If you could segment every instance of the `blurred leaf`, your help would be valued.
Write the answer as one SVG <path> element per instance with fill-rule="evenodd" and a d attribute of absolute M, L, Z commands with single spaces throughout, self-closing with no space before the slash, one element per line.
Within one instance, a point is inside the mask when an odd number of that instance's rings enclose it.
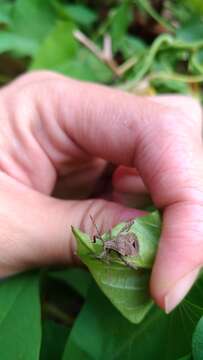
<path fill-rule="evenodd" d="M 6 30 L 2 30 L 0 33 L 0 52 L 6 51 L 10 51 L 15 52 L 19 55 L 28 55 L 32 56 L 36 51 L 40 43 L 54 25 L 56 17 L 53 9 L 51 5 L 51 0 L 44 1 L 38 0 L 16 0 L 13 4 L 11 13 L 11 17 L 9 20 L 9 25 Z"/>
<path fill-rule="evenodd" d="M 179 28 L 176 32 L 176 34 L 177 38 L 183 41 L 191 42 L 198 41 L 198 40 L 202 41 L 203 37 L 203 19 L 197 18 L 198 17 L 194 18 L 189 22 Z"/>
<path fill-rule="evenodd" d="M 19 55 L 33 55 L 36 51 L 38 46 L 36 42 L 31 40 L 31 39 L 17 35 L 17 34 L 6 31 L 2 31 L 1 33 L 0 31 L 0 53 L 6 52 L 10 51 Z"/>
<path fill-rule="evenodd" d="M 60 21 L 56 23 L 56 24 L 52 32 L 48 36 L 42 44 L 39 49 L 35 56 L 31 65 L 31 69 L 43 69 L 43 68 L 55 70 L 59 66 L 67 62 L 71 59 L 75 57 L 76 53 L 77 53 L 78 45 L 76 41 L 73 36 L 74 25 L 69 22 Z"/>
<path fill-rule="evenodd" d="M 148 286 L 149 276 L 149 271 L 144 269 L 151 268 L 155 254 L 160 233 L 160 229 L 161 225 L 158 213 L 155 212 L 146 216 L 135 219 L 129 230 L 130 234 L 134 233 L 138 246 L 139 252 L 134 256 L 125 256 L 125 260 L 131 264 L 138 267 L 137 270 L 127 267 L 126 265 L 115 252 L 108 258 L 108 262 L 100 260 L 96 258 L 103 250 L 103 246 L 100 240 L 93 243 L 87 235 L 78 230 L 74 229 L 74 234 L 76 238 L 78 247 L 78 254 L 82 261 L 86 264 L 100 288 L 121 313 L 129 320 L 134 323 L 140 322 L 149 310 L 152 304 L 149 294 Z M 121 223 L 111 230 L 111 238 L 115 237 L 119 234 L 126 234 L 126 231 L 122 232 L 121 231 L 125 224 Z M 108 240 L 109 232 L 103 235 L 104 241 Z"/>
<path fill-rule="evenodd" d="M 56 25 L 52 32 L 48 36 L 42 44 L 39 50 L 33 60 L 30 67 L 32 69 L 51 69 L 69 76 L 83 80 L 102 82 L 109 82 L 112 78 L 112 74 L 111 70 L 86 49 L 81 47 L 80 46 L 73 36 L 74 25 L 70 22 L 60 21 Z"/>
<path fill-rule="evenodd" d="M 78 5 L 67 5 L 66 8 L 68 16 L 74 21 L 78 23 L 79 24 L 86 26 L 89 26 L 96 21 L 97 17 L 96 13 L 91 10 L 87 7 L 81 4 L 76 4 Z"/>
<path fill-rule="evenodd" d="M 19 359 L 22 360 L 37 360 L 39 357 L 41 338 L 41 325 L 40 312 L 39 289 L 39 277 L 37 273 L 28 273 L 10 278 L 1 282 L 0 287 L 0 353 L 3 360 Z"/>
<path fill-rule="evenodd" d="M 199 321 L 197 325 L 193 335 L 192 348 L 193 359 L 196 360 L 202 360 L 203 358 L 203 316 Z"/>
<path fill-rule="evenodd" d="M 86 303 L 75 322 L 66 345 L 63 360 L 72 359 L 96 360 L 100 359 L 113 360 L 121 360 L 125 359 L 132 360 L 136 359 L 139 360 L 153 359 L 160 360 L 176 360 L 184 356 L 191 351 L 191 340 L 193 331 L 196 323 L 203 313 L 202 302 L 203 304 L 203 287 L 202 278 L 194 287 L 184 302 L 174 311 L 169 315 L 164 314 L 162 311 L 154 307 L 142 322 L 138 325 L 134 325 L 127 321 L 110 303 L 95 286 L 90 289 Z"/>
<path fill-rule="evenodd" d="M 159 79 L 153 79 L 155 80 L 151 81 L 152 86 L 155 87 L 156 91 L 161 94 L 162 93 L 173 93 L 188 94 L 190 93 L 190 89 L 187 83 L 175 80 Z"/>
<path fill-rule="evenodd" d="M 143 41 L 139 38 L 127 35 L 124 35 L 119 43 L 119 50 L 122 51 L 123 54 L 126 59 L 128 59 L 133 56 L 137 56 L 138 57 L 143 54 L 143 53 L 146 48 L 146 46 Z"/>
<path fill-rule="evenodd" d="M 196 73 L 198 73 L 203 74 L 203 49 L 199 50 L 201 51 L 194 52 L 191 58 L 190 63 L 190 70 Z"/>
<path fill-rule="evenodd" d="M 55 70 L 68 76 L 82 80 L 105 83 L 111 83 L 113 78 L 112 71 L 92 54 L 86 49 L 81 48 L 77 53 L 75 58 L 71 59 L 60 65 L 55 68 Z"/>
<path fill-rule="evenodd" d="M 43 324 L 42 343 L 40 355 L 40 360 L 57 360 L 61 359 L 70 329 L 61 324 L 54 322 L 56 321 L 49 320 L 45 320 Z"/>
<path fill-rule="evenodd" d="M 203 14 L 203 4 L 202 0 L 181 0 L 180 3 L 181 7 L 187 6 L 189 10 L 190 10 L 198 14 L 199 16 L 199 14 Z"/>
<path fill-rule="evenodd" d="M 85 298 L 87 294 L 90 285 L 92 281 L 92 278 L 89 272 L 85 269 L 75 268 L 71 268 L 73 269 L 69 269 L 62 271 L 58 271 L 50 272 L 49 274 L 50 276 L 63 281 L 66 283 L 79 293 L 79 295 L 80 295 Z"/>
<path fill-rule="evenodd" d="M 0 23 L 8 25 L 10 23 L 11 19 L 11 13 L 12 5 L 10 2 L 9 4 L 7 0 L 1 0 L 0 7 Z"/>
<path fill-rule="evenodd" d="M 13 13 L 12 20 L 12 25 L 9 30 L 23 37 L 28 38 L 34 40 L 38 43 L 44 38 L 51 29 L 54 24 L 56 19 L 54 10 L 51 4 L 53 0 L 40 1 L 42 0 L 16 0 L 14 3 Z"/>
<path fill-rule="evenodd" d="M 86 6 L 82 4 L 75 4 L 63 5 L 55 1 L 54 5 L 60 15 L 66 19 L 71 20 L 76 23 L 85 27 L 90 27 L 97 19 L 97 14 L 92 10 Z"/>
<path fill-rule="evenodd" d="M 122 37 L 126 34 L 127 30 L 128 27 L 132 19 L 132 13 L 131 8 L 129 5 L 129 1 L 125 0 L 120 6 L 113 10 L 110 14 L 110 21 L 109 19 L 110 25 L 110 34 L 112 38 L 113 48 L 115 51 L 119 46 L 119 44 L 122 39 Z"/>

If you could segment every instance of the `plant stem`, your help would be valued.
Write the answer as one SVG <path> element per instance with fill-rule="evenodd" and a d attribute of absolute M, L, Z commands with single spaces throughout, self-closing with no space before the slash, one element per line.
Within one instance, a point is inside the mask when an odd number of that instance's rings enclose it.
<path fill-rule="evenodd" d="M 50 318 L 50 316 L 69 326 L 72 325 L 72 324 L 74 320 L 72 317 L 57 307 L 53 304 L 49 303 L 45 303 L 43 309 L 45 314 L 47 314 Z"/>

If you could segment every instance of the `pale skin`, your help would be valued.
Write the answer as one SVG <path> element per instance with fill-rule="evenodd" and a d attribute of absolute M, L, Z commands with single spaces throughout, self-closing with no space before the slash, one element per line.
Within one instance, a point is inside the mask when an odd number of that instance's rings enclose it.
<path fill-rule="evenodd" d="M 169 312 L 178 304 L 192 285 L 203 262 L 203 160 L 202 137 L 202 115 L 200 105 L 193 99 L 181 96 L 147 97 L 139 97 L 106 87 L 75 81 L 50 72 L 40 72 L 24 75 L 0 91 L 0 114 L 1 118 L 0 141 L 0 274 L 2 278 L 29 268 L 51 264 L 65 264 L 78 263 L 75 253 L 75 243 L 71 233 L 71 225 L 82 229 L 93 236 L 95 229 L 89 217 L 90 213 L 101 232 L 106 231 L 118 222 L 142 215 L 141 211 L 127 207 L 129 198 L 141 201 L 149 195 L 155 204 L 163 213 L 163 228 L 158 252 L 151 276 L 151 294 L 159 306 Z M 109 160 L 118 165 L 113 177 L 113 188 L 112 201 L 101 199 L 85 199 Z M 65 192 L 66 199 L 75 193 L 84 200 L 62 200 L 49 196 L 55 187 L 55 194 Z"/>

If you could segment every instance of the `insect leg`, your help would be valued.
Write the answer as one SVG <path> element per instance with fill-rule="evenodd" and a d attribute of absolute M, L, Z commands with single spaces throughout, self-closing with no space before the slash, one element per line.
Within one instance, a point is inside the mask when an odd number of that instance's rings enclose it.
<path fill-rule="evenodd" d="M 127 231 L 129 231 L 134 222 L 134 220 L 131 220 L 127 222 L 121 230 L 120 232 Z"/>
<path fill-rule="evenodd" d="M 108 254 L 110 253 L 105 249 L 98 255 L 94 255 L 95 258 L 99 260 L 101 260 L 107 263 L 108 265 L 110 262 L 110 260 Z"/>
<path fill-rule="evenodd" d="M 123 262 L 130 268 L 134 270 L 138 270 L 138 267 L 134 265 L 127 261 L 123 255 L 119 254 L 120 257 Z"/>

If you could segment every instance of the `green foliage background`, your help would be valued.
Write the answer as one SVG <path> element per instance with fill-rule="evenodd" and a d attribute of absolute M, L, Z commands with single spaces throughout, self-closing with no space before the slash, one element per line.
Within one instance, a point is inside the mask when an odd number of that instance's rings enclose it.
<path fill-rule="evenodd" d="M 82 0 L 77 1 L 43 0 L 0 0 L 0 84 L 4 85 L 25 71 L 46 69 L 55 71 L 79 79 L 97 82 L 119 87 L 137 94 L 175 93 L 190 94 L 202 101 L 203 65 L 203 0 L 128 0 L 120 1 L 108 0 L 104 1 Z M 0 283 L 0 355 L 2 360 L 56 360 L 79 359 L 96 360 L 104 358 L 108 360 L 131 359 L 152 359 L 161 360 L 186 359 L 203 360 L 203 323 L 201 317 L 203 313 L 203 285 L 201 277 L 187 298 L 170 316 L 166 316 L 162 311 L 154 307 L 143 321 L 137 325 L 133 325 L 120 314 L 100 291 L 87 271 L 79 269 L 70 269 L 56 272 L 49 269 L 44 269 L 14 277 Z M 101 51 L 106 34 L 110 35 L 112 42 L 112 59 L 114 66 L 113 72 L 108 61 L 101 59 Z M 87 47 L 82 45 L 74 36 L 76 30 L 80 30 L 100 49 L 99 56 L 95 56 Z"/>

